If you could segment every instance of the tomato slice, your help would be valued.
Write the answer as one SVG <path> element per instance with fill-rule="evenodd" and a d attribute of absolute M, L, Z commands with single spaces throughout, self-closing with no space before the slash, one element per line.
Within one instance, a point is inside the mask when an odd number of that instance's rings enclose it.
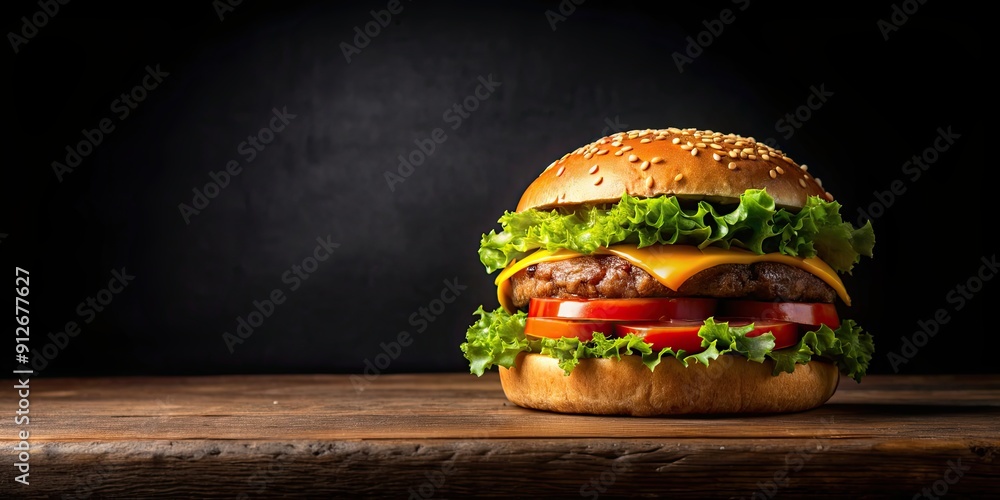
<path fill-rule="evenodd" d="M 791 322 L 805 325 L 816 326 L 824 324 L 834 329 L 840 326 L 839 317 L 834 304 L 826 303 L 772 302 L 739 300 L 724 300 L 720 305 L 720 315 L 753 318 Z"/>
<path fill-rule="evenodd" d="M 671 320 L 658 322 L 615 324 L 615 333 L 622 336 L 632 333 L 642 338 L 646 342 L 651 344 L 654 351 L 658 351 L 663 348 L 668 347 L 676 351 L 682 349 L 688 354 L 694 354 L 704 351 L 698 332 L 704 322 L 699 320 Z M 794 345 L 798 342 L 798 327 L 795 323 L 765 320 L 754 320 L 742 318 L 716 318 L 716 322 L 727 322 L 733 327 L 744 326 L 754 322 L 754 328 L 746 336 L 755 337 L 769 332 L 775 336 L 775 350 Z"/>
<path fill-rule="evenodd" d="M 611 321 L 657 321 L 663 319 L 691 319 L 702 320 L 714 315 L 716 311 L 717 300 L 708 298 L 642 298 L 620 299 L 568 299 L 532 298 L 529 303 L 528 317 L 545 318 L 588 319 L 599 319 Z"/>
<path fill-rule="evenodd" d="M 582 341 L 590 341 L 594 332 L 601 332 L 607 337 L 612 337 L 614 333 L 614 325 L 608 322 L 600 321 L 577 321 L 548 318 L 527 317 L 525 328 L 525 335 L 558 339 L 563 337 L 570 338 L 578 338 Z"/>
<path fill-rule="evenodd" d="M 745 326 L 753 322 L 754 328 L 745 336 L 749 337 L 755 337 L 763 334 L 769 332 L 773 334 L 775 338 L 775 350 L 795 345 L 799 340 L 799 328 L 797 324 L 790 322 L 753 318 L 716 317 L 715 322 L 728 322 L 730 327 L 734 327 Z"/>
<path fill-rule="evenodd" d="M 658 351 L 669 346 L 676 351 L 682 349 L 691 354 L 700 352 L 704 350 L 701 346 L 701 339 L 697 334 L 703 324 L 703 320 L 686 320 L 677 319 L 658 322 L 615 324 L 615 332 L 620 336 L 624 336 L 630 333 L 636 334 L 646 342 L 651 344 L 654 351 Z"/>

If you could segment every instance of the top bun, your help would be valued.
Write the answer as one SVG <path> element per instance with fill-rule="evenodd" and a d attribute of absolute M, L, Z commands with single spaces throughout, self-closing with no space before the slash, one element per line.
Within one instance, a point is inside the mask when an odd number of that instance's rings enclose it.
<path fill-rule="evenodd" d="M 779 207 L 794 209 L 803 207 L 808 197 L 814 195 L 832 201 L 832 195 L 824 191 L 819 180 L 808 174 L 806 165 L 799 165 L 780 151 L 749 138 L 705 130 L 668 128 L 656 130 L 650 129 L 616 133 L 581 147 L 552 163 L 525 191 L 517 207 L 517 213 L 532 208 L 546 209 L 561 206 L 618 202 L 624 193 L 641 198 L 675 194 L 678 198 L 735 204 L 747 189 L 765 189 Z"/>

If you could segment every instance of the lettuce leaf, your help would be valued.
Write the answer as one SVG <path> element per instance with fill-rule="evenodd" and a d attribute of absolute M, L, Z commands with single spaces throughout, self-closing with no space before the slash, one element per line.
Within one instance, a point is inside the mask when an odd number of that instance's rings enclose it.
<path fill-rule="evenodd" d="M 773 375 L 794 371 L 796 364 L 804 364 L 815 358 L 826 359 L 836 364 L 842 373 L 860 382 L 867 370 L 874 350 L 872 336 L 864 331 L 851 320 L 844 320 L 839 328 L 834 330 L 824 325 L 817 330 L 806 332 L 797 345 L 774 351 L 775 339 L 771 332 L 754 337 L 747 337 L 753 326 L 731 327 L 725 322 L 717 322 L 712 318 L 707 318 L 698 333 L 704 351 L 691 355 L 682 350 L 674 351 L 668 348 L 657 351 L 635 334 L 609 338 L 595 331 L 592 341 L 583 342 L 576 338 L 544 339 L 528 339 L 523 332 L 527 314 L 521 310 L 511 314 L 500 308 L 488 313 L 481 307 L 474 313 L 480 317 L 468 330 L 461 349 L 470 364 L 470 372 L 480 376 L 494 365 L 511 368 L 520 352 L 539 353 L 556 359 L 566 375 L 570 374 L 582 359 L 592 358 L 619 359 L 624 355 L 639 355 L 651 371 L 667 356 L 672 356 L 686 366 L 693 362 L 701 363 L 707 366 L 721 355 L 728 354 L 741 355 L 754 362 L 774 361 Z"/>
<path fill-rule="evenodd" d="M 485 312 L 481 305 L 475 313 L 481 317 L 467 331 L 467 341 L 460 346 L 463 353 L 470 363 L 470 372 L 480 376 L 495 364 L 506 367 L 512 366 L 518 353 L 529 350 L 527 338 L 524 334 L 526 315 L 523 311 L 513 315 L 509 314 L 501 308 L 493 312 Z"/>
<path fill-rule="evenodd" d="M 853 320 L 844 320 L 836 331 L 823 324 L 817 331 L 806 332 L 797 345 L 768 353 L 767 356 L 775 361 L 774 374 L 794 371 L 795 364 L 803 364 L 817 356 L 827 358 L 836 363 L 841 372 L 859 382 L 866 372 L 874 350 L 872 335 L 864 332 Z"/>
<path fill-rule="evenodd" d="M 858 229 L 841 219 L 839 203 L 810 197 L 802 209 L 794 213 L 776 207 L 773 199 L 763 190 L 750 189 L 741 195 L 739 205 L 721 208 L 702 200 L 691 208 L 682 208 L 679 200 L 673 196 L 638 199 L 625 194 L 619 202 L 607 207 L 587 207 L 576 210 L 558 209 L 547 211 L 532 209 L 518 213 L 506 212 L 499 220 L 503 231 L 483 234 L 479 251 L 480 260 L 490 273 L 505 267 L 513 260 L 520 259 L 538 249 L 552 250 L 567 249 L 586 254 L 617 243 L 634 243 L 640 248 L 656 244 L 685 244 L 705 248 L 710 246 L 743 248 L 759 254 L 776 252 L 793 256 L 809 257 L 818 256 L 838 272 L 849 273 L 862 255 L 871 257 L 875 237 L 870 222 Z"/>

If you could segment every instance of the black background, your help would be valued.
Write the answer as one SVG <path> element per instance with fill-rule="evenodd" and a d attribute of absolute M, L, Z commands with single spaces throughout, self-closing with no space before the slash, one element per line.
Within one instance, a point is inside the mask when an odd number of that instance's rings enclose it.
<path fill-rule="evenodd" d="M 777 140 L 780 147 L 822 179 L 852 221 L 897 179 L 906 187 L 875 220 L 875 260 L 865 259 L 845 281 L 856 305 L 843 311 L 877 336 L 873 374 L 894 371 L 886 357 L 941 307 L 952 319 L 899 372 L 995 372 L 991 347 L 996 283 L 989 282 L 958 311 L 948 292 L 978 272 L 982 258 L 994 256 L 995 209 L 987 187 L 994 177 L 983 114 L 992 101 L 985 25 L 945 18 L 952 4 L 928 1 L 885 40 L 876 22 L 892 15 L 892 2 L 874 2 L 842 19 L 832 3 L 800 19 L 786 19 L 756 0 L 745 3 L 707 2 L 698 7 L 585 2 L 552 27 L 544 12 L 559 4 L 527 2 L 409 2 L 348 64 L 341 50 L 387 1 L 359 2 L 352 6 L 299 2 L 244 2 L 220 18 L 208 0 L 180 8 L 167 3 L 113 6 L 70 1 L 16 53 L 6 45 L 8 121 L 0 250 L 5 266 L 30 269 L 32 348 L 40 351 L 72 319 L 82 330 L 43 368 L 44 375 L 357 372 L 402 330 L 415 338 L 386 371 L 463 371 L 468 368 L 458 349 L 476 306 L 496 307 L 495 288 L 476 256 L 479 239 L 551 160 L 616 128 L 696 127 Z M 231 354 L 221 337 L 276 287 L 289 298 Z M 116 128 L 60 183 L 50 165 L 107 116 Z M 281 274 L 312 253 L 316 238 L 328 236 L 341 247 L 297 291 L 289 292 Z M 232 159 L 244 169 L 187 225 L 178 209 Z M 440 126 L 449 137 L 403 182 L 390 189 L 383 175 Z M 136 278 L 92 322 L 84 324 L 76 306 L 107 285 L 112 269 L 124 268 Z M 297 117 L 249 164 L 236 148 L 284 106 Z M 672 57 L 727 7 L 737 18 L 680 72 Z M 904 162 L 933 144 L 939 127 L 950 127 L 961 136 L 917 181 L 902 170 Z M 170 74 L 122 121 L 110 108 L 112 102 L 141 81 L 149 64 Z M 453 131 L 442 113 L 475 92 L 478 77 L 490 75 L 502 85 Z M 469 287 L 423 332 L 410 323 L 410 316 L 439 296 L 447 278 Z M 806 103 L 813 85 L 834 93 L 790 138 L 776 130 L 778 120 Z M 2 29 L 15 33 L 39 8 L 36 2 L 16 2 L 7 6 Z"/>

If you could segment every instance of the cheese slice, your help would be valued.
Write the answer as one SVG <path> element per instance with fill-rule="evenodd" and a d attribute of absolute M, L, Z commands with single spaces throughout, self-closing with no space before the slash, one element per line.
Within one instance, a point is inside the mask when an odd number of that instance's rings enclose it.
<path fill-rule="evenodd" d="M 796 267 L 816 276 L 833 288 L 846 305 L 850 305 L 850 298 L 836 271 L 820 259 L 815 257 L 807 258 L 795 257 L 777 253 L 771 253 L 759 255 L 746 250 L 734 248 L 728 249 L 713 247 L 702 249 L 688 245 L 654 245 L 643 248 L 623 244 L 599 249 L 594 254 L 615 255 L 646 271 L 663 285 L 676 291 L 690 277 L 705 269 L 724 264 L 750 264 L 758 262 L 776 262 Z M 511 295 L 510 277 L 526 267 L 543 262 L 563 260 L 583 255 L 570 250 L 561 249 L 555 251 L 539 250 L 518 261 L 512 262 L 496 278 L 499 303 L 510 312 L 514 310 Z"/>

